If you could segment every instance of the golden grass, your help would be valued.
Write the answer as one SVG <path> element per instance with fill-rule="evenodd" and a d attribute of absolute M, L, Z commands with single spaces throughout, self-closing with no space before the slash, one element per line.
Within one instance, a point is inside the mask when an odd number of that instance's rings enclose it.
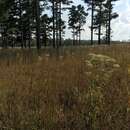
<path fill-rule="evenodd" d="M 41 50 L 40 54 L 38 55 L 35 50 L 2 50 L 0 53 L 0 122 L 0 128 L 5 127 L 11 129 L 24 129 L 22 130 L 28 129 L 37 130 L 41 129 L 50 130 L 118 130 L 125 130 L 129 129 L 129 125 L 130 113 L 129 109 L 130 105 L 129 97 L 130 75 L 129 77 L 130 54 L 130 45 L 114 45 L 110 46 L 88 47 L 81 47 L 63 48 L 58 51 L 54 50 Z M 104 76 L 104 73 L 107 73 L 107 69 L 102 71 L 103 72 L 99 71 L 103 68 L 98 67 L 90 68 L 86 64 L 86 60 L 88 60 L 88 54 L 91 53 L 108 56 L 116 60 L 117 64 L 119 64 L 118 69 L 113 71 L 109 78 Z"/>

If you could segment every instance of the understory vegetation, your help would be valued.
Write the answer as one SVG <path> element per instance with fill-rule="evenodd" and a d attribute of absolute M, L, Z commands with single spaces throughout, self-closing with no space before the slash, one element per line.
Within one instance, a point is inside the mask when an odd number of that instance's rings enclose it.
<path fill-rule="evenodd" d="M 112 45 L 110 46 L 82 47 L 62 48 L 59 50 L 44 49 L 38 54 L 36 50 L 23 50 L 14 49 L 2 50 L 0 52 L 0 128 L 15 130 L 129 130 L 130 112 L 130 95 L 129 97 L 130 89 L 130 45 Z"/>

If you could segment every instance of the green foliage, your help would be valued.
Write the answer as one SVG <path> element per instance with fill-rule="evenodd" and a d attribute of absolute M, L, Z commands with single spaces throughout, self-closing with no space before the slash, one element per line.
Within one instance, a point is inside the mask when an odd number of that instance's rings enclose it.
<path fill-rule="evenodd" d="M 70 10 L 69 13 L 69 17 L 68 24 L 70 29 L 72 29 L 73 38 L 75 41 L 75 36 L 80 38 L 79 39 L 80 41 L 81 33 L 82 29 L 83 31 L 83 26 L 85 25 L 86 21 L 86 16 L 89 15 L 85 12 L 85 8 L 81 5 L 75 6 L 73 5 Z"/>

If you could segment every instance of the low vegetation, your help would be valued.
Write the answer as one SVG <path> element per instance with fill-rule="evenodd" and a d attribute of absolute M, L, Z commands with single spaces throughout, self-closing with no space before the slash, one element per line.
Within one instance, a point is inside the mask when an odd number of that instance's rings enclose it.
<path fill-rule="evenodd" d="M 42 50 L 39 54 L 34 50 L 1 50 L 0 55 L 0 124 L 0 128 L 16 130 L 20 129 L 23 130 L 29 129 L 34 130 L 41 130 L 39 129 L 48 130 L 129 130 L 130 110 L 130 98 L 129 94 L 130 90 L 130 74 L 129 70 L 130 62 L 130 45 L 111 45 L 113 46 L 87 47 L 62 48 L 58 52 L 50 49 Z"/>

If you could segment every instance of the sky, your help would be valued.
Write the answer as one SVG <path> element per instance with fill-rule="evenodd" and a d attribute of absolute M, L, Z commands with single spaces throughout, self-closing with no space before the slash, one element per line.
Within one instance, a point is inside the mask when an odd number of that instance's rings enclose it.
<path fill-rule="evenodd" d="M 130 0 L 120 0 L 115 3 L 114 9 L 113 11 L 118 13 L 119 15 L 118 19 L 112 20 L 112 40 L 118 40 L 122 41 L 126 40 L 130 40 Z M 84 27 L 85 31 L 82 32 L 82 37 L 80 37 L 84 40 L 90 39 L 90 29 L 88 28 L 90 25 L 90 16 L 87 17 L 87 22 Z M 82 0 L 73 0 L 75 5 L 81 4 L 85 4 L 84 3 L 80 1 Z M 65 37 L 67 38 L 71 38 L 71 34 L 72 35 L 70 31 L 67 30 L 69 29 L 66 29 L 67 33 Z M 65 19 L 67 19 L 67 11 L 66 14 L 62 17 Z M 97 38 L 95 35 L 95 39 Z"/>

